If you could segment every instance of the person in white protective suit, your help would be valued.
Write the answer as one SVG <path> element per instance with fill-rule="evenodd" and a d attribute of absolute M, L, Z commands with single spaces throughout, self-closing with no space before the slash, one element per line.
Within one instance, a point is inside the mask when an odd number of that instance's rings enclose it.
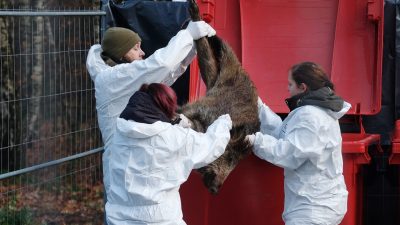
<path fill-rule="evenodd" d="M 147 58 L 143 59 L 145 54 L 141 49 L 141 40 L 137 33 L 125 28 L 117 27 L 112 27 L 105 31 L 101 45 L 96 44 L 91 47 L 88 53 L 86 65 L 95 87 L 95 93 L 98 122 L 104 144 L 103 163 L 104 189 L 108 188 L 107 180 L 108 172 L 108 159 L 109 155 L 108 148 L 116 126 L 116 122 L 118 117 L 127 104 L 130 97 L 143 83 L 163 83 L 171 86 L 183 73 L 196 55 L 194 41 L 205 36 L 212 36 L 216 34 L 215 30 L 209 25 L 203 21 L 198 21 L 189 23 L 186 29 L 181 30 L 171 39 L 166 47 L 159 49 Z M 183 115 L 180 116 L 185 119 Z"/>
<path fill-rule="evenodd" d="M 335 225 L 341 222 L 347 210 L 347 200 L 348 194 L 343 176 L 342 143 L 341 133 L 338 121 L 352 106 L 334 93 L 334 86 L 320 66 L 311 62 L 303 62 L 292 67 L 289 72 L 288 81 L 288 89 L 291 97 L 285 100 L 291 111 L 283 122 L 259 98 L 259 115 L 261 122 L 261 131 L 246 137 L 254 146 L 254 152 L 256 156 L 280 167 L 284 168 L 284 188 L 285 198 L 284 211 L 282 216 L 286 225 L 308 224 Z"/>
<path fill-rule="evenodd" d="M 116 129 L 109 146 L 109 180 L 110 187 L 107 193 L 106 213 L 108 225 L 119 225 L 147 224 L 156 225 L 184 225 L 179 192 L 180 185 L 187 180 L 192 169 L 202 167 L 212 162 L 222 155 L 229 141 L 232 122 L 228 114 L 221 116 L 209 126 L 205 133 L 199 133 L 187 127 L 180 126 L 173 120 L 176 107 L 176 96 L 172 88 L 162 84 L 154 83 L 149 85 L 144 84 L 129 100 L 128 104 L 117 120 Z"/>

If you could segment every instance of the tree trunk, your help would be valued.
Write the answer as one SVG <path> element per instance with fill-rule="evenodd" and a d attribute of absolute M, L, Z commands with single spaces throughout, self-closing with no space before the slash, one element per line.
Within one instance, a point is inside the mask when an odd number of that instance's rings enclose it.
<path fill-rule="evenodd" d="M 38 122 L 40 114 L 40 109 L 42 92 L 43 88 L 43 53 L 43 40 L 44 20 L 42 16 L 33 17 L 32 48 L 32 55 L 33 53 L 31 80 L 32 99 L 29 110 L 29 123 L 28 127 L 29 133 L 33 139 L 37 139 L 38 137 L 39 126 Z M 43 8 L 43 0 L 37 0 L 36 8 L 40 9 Z"/>
<path fill-rule="evenodd" d="M 0 78 L 1 82 L 0 93 L 0 122 L 1 126 L 0 133 L 0 145 L 1 171 L 7 171 L 14 170 L 19 168 L 19 159 L 15 145 L 19 142 L 18 138 L 20 133 L 17 119 L 16 118 L 16 86 L 14 76 L 13 65 L 14 61 L 12 56 L 14 50 L 12 46 L 11 21 L 9 17 L 0 17 Z M 0 8 L 4 9 L 8 8 L 9 1 L 5 0 L 0 0 Z"/>

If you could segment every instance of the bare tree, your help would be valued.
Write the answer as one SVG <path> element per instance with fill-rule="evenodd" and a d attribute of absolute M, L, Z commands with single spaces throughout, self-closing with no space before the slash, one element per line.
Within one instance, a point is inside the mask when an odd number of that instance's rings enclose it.
<path fill-rule="evenodd" d="M 31 80 L 32 96 L 33 96 L 29 110 L 29 124 L 28 126 L 29 134 L 35 138 L 37 138 L 38 128 L 38 118 L 40 114 L 40 104 L 43 86 L 43 42 L 42 38 L 44 28 L 43 23 L 44 20 L 42 16 L 37 16 L 33 18 L 33 22 L 32 39 L 32 52 L 33 56 L 31 76 Z M 39 9 L 43 7 L 43 0 L 37 0 L 35 7 Z"/>
<path fill-rule="evenodd" d="M 11 26 L 11 22 L 4 17 L 0 17 L 0 78 L 1 82 L 0 93 L 0 127 L 1 125 L 0 134 L 0 147 L 1 169 L 10 170 L 19 167 L 18 162 L 20 161 L 15 159 L 16 154 L 14 154 L 15 149 L 10 146 L 13 146 L 20 141 L 17 140 L 19 131 L 15 125 L 18 121 L 16 119 L 16 92 L 15 83 L 13 77 L 14 72 L 13 69 L 13 60 L 12 56 L 13 54 Z M 7 0 L 0 0 L 0 8 L 7 8 L 9 3 Z"/>

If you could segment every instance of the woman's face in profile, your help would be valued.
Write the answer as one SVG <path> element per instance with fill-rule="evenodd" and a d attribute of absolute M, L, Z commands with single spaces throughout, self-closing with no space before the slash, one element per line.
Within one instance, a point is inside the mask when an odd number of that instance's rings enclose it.
<path fill-rule="evenodd" d="M 141 42 L 138 42 L 135 46 L 126 53 L 123 58 L 127 61 L 129 62 L 133 62 L 135 60 L 142 60 L 145 54 L 141 48 Z"/>

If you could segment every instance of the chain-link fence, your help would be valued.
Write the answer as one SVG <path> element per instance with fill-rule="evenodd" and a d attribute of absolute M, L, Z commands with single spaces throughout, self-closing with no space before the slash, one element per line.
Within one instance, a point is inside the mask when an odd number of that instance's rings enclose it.
<path fill-rule="evenodd" d="M 97 125 L 93 84 L 85 67 L 86 55 L 91 45 L 99 42 L 100 18 L 105 13 L 100 10 L 100 1 L 46 1 L 42 0 L 30 1 L 0 1 L 0 119 L 0 225 L 5 224 L 103 224 L 103 198 L 101 160 L 102 143 Z"/>

